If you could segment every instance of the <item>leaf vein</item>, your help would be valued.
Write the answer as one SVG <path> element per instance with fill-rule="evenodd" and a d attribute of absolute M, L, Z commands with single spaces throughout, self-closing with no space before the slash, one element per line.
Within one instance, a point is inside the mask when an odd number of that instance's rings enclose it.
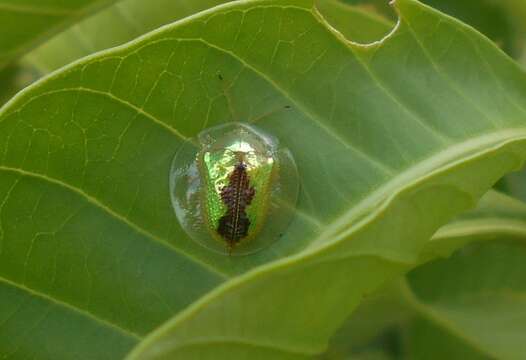
<path fill-rule="evenodd" d="M 128 337 L 139 340 L 143 337 L 130 330 L 102 318 L 86 310 L 81 309 L 61 300 L 23 285 L 14 282 L 4 277 L 0 276 L 0 283 L 4 283 L 6 285 L 17 289 L 29 294 L 31 296 L 45 300 L 49 304 L 54 304 L 60 307 L 81 315 L 106 327 L 116 331 Z"/>
<path fill-rule="evenodd" d="M 311 121 L 326 133 L 348 149 L 353 151 L 363 158 L 367 160 L 382 172 L 388 175 L 392 175 L 395 170 L 391 168 L 384 163 L 352 144 L 337 134 L 336 130 L 324 124 L 317 114 L 312 112 L 302 103 L 298 100 L 291 97 L 285 90 L 269 77 L 241 58 L 231 51 L 215 45 L 201 38 L 186 38 L 182 39 L 172 38 L 171 40 L 194 42 L 199 42 L 218 51 L 230 56 L 241 63 L 245 68 L 249 69 L 265 80 L 306 115 Z"/>
<path fill-rule="evenodd" d="M 211 273 L 223 279 L 227 278 L 227 275 L 214 268 L 180 249 L 175 247 L 171 244 L 147 231 L 123 216 L 117 213 L 102 203 L 97 199 L 86 193 L 84 191 L 64 182 L 50 177 L 46 175 L 31 172 L 21 169 L 0 165 L 0 171 L 12 172 L 20 175 L 37 179 L 62 187 L 79 195 L 86 199 L 90 203 L 104 211 L 111 216 L 148 239 L 161 245 L 173 252 L 184 256 L 198 265 L 207 270 Z"/>

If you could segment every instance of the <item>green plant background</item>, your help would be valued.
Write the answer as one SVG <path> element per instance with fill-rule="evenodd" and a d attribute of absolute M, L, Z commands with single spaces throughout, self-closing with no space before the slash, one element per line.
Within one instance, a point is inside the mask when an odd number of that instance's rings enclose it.
<path fill-rule="evenodd" d="M 0 75 L 2 99 L 11 99 L 0 111 L 0 354 L 7 359 L 303 359 L 307 358 L 522 359 L 525 353 L 524 217 L 526 206 L 509 195 L 520 198 L 520 174 L 502 179 L 498 187 L 508 195 L 488 190 L 507 173 L 521 168 L 526 156 L 526 77 L 519 64 L 505 55 L 499 47 L 521 61 L 521 3 L 484 1 L 475 17 L 455 2 L 429 3 L 479 28 L 490 40 L 468 25 L 414 0 L 397 0 L 394 5 L 400 21 L 380 2 L 346 4 L 335 0 L 257 0 L 238 2 L 204 1 L 126 0 L 118 2 L 5 1 L 0 2 L 0 26 L 8 41 L 0 42 L 1 62 L 7 64 Z M 186 236 L 175 219 L 168 196 L 168 169 L 179 145 L 206 127 L 232 120 L 250 122 L 276 135 L 296 156 L 302 183 L 295 219 L 281 241 L 254 255 L 234 258 L 209 253 Z M 291 111 L 267 113 L 288 104 Z M 22 22 L 31 25 L 20 32 Z"/>

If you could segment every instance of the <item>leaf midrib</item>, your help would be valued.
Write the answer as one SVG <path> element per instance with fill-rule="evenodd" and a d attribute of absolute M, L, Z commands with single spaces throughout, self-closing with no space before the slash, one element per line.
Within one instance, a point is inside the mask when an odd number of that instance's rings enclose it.
<path fill-rule="evenodd" d="M 310 246 L 314 245 L 328 237 L 336 235 L 340 239 L 354 231 L 357 224 L 349 228 L 348 224 L 353 222 L 353 219 L 359 219 L 361 214 L 370 214 L 359 223 L 367 223 L 369 219 L 375 218 L 379 211 L 369 211 L 380 204 L 382 208 L 386 208 L 390 202 L 398 194 L 421 183 L 439 173 L 482 155 L 488 154 L 510 143 L 526 140 L 526 127 L 511 129 L 503 130 L 486 134 L 460 142 L 443 150 L 405 170 L 370 194 L 358 204 L 342 214 L 334 221 L 327 228 Z"/>
<path fill-rule="evenodd" d="M 293 257 L 273 264 L 268 264 L 233 279 L 217 287 L 182 311 L 173 318 L 156 329 L 153 333 L 158 336 L 164 329 L 185 321 L 197 316 L 199 309 L 210 303 L 218 296 L 227 291 L 241 286 L 252 277 L 253 278 L 266 272 L 271 272 L 282 266 L 293 265 L 294 262 L 300 262 L 304 259 L 300 256 Z M 308 264 L 308 266 L 316 266 L 322 263 L 336 261 L 344 261 L 353 258 L 375 258 L 387 262 L 405 267 L 414 265 L 414 263 L 396 258 L 390 258 L 384 255 L 378 254 L 342 254 L 340 257 L 326 257 L 320 258 L 313 262 Z M 243 339 L 232 337 L 221 338 L 221 342 L 226 342 L 227 338 L 230 342 L 258 344 L 263 345 L 268 348 L 273 348 L 279 350 L 285 350 L 290 353 L 319 354 L 321 348 L 313 348 L 305 350 L 301 350 L 296 347 L 287 347 L 282 344 L 259 342 L 252 338 Z M 188 345 L 204 344 L 213 343 L 217 337 L 211 337 L 207 336 L 194 340 L 184 340 L 170 350 L 182 349 Z M 155 339 L 149 334 L 144 341 L 139 344 L 137 348 L 132 351 L 132 355 L 142 347 L 147 347 L 147 344 Z"/>

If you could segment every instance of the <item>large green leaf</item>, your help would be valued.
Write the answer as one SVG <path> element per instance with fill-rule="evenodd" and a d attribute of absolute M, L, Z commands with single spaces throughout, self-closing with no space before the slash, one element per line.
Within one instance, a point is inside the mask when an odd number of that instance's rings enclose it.
<path fill-rule="evenodd" d="M 520 166 L 524 155 L 526 76 L 487 40 L 467 27 L 411 0 L 399 0 L 402 21 L 393 35 L 370 47 L 352 44 L 328 27 L 310 0 L 235 2 L 154 32 L 123 47 L 82 60 L 24 91 L 0 111 L 0 249 L 0 316 L 8 319 L 1 323 L 0 349 L 17 357 L 78 358 L 72 349 L 93 348 L 86 358 L 118 358 L 138 340 L 176 312 L 181 314 L 136 350 L 135 357 L 229 358 L 301 358 L 323 351 L 328 338 L 366 293 L 416 264 L 427 238 L 453 215 L 469 207 L 503 174 Z M 295 219 L 281 241 L 256 255 L 232 258 L 207 252 L 185 236 L 172 213 L 168 191 L 168 173 L 171 159 L 182 141 L 208 126 L 231 120 L 258 121 L 259 126 L 279 137 L 296 157 L 303 185 Z M 226 278 L 241 274 L 201 299 L 194 301 Z M 293 107 L 290 111 L 272 112 L 286 105 Z"/>
<path fill-rule="evenodd" d="M 73 61 L 98 51 L 122 44 L 161 26 L 225 2 L 228 0 L 121 0 L 108 8 L 76 24 L 68 30 L 57 36 L 29 54 L 25 60 L 38 68 L 41 72 L 46 73 L 61 67 Z"/>
<path fill-rule="evenodd" d="M 342 105 L 326 83 L 314 84 L 311 79 L 322 80 L 310 73 L 285 89 L 293 94 L 318 95 L 301 104 L 316 115 L 332 108 L 331 116 L 321 119 L 339 131 L 335 138 L 367 150 L 366 155 L 376 154 L 369 139 L 382 139 L 375 146 L 402 139 L 396 155 L 388 163 L 404 162 L 400 152 L 422 165 L 418 152 L 445 147 L 449 165 L 433 163 L 420 177 L 414 167 L 401 166 L 400 173 L 411 176 L 410 184 L 397 185 L 400 191 L 383 207 L 375 208 L 371 198 L 350 204 L 350 210 L 340 215 L 303 251 L 290 258 L 257 269 L 217 289 L 162 328 L 139 347 L 131 358 L 210 357 L 231 354 L 281 358 L 296 358 L 308 356 L 321 350 L 328 335 L 364 293 L 391 276 L 408 268 L 414 263 L 424 240 L 451 214 L 470 205 L 493 180 L 491 174 L 495 167 L 512 165 L 522 151 L 510 149 L 520 143 L 524 111 L 521 104 L 523 74 L 487 42 L 460 25 L 409 1 L 399 1 L 403 20 L 396 33 L 376 47 L 362 48 L 347 44 L 355 58 L 345 65 L 355 70 L 346 78 L 344 70 L 337 79 L 345 81 L 350 90 L 345 99 L 349 107 Z M 371 181 L 375 173 L 365 173 L 358 158 L 347 152 L 345 161 L 338 161 L 340 152 L 333 151 L 316 166 L 333 186 L 318 185 L 313 207 L 303 210 L 323 222 L 334 215 L 326 201 L 333 190 L 343 199 L 360 199 L 360 193 L 351 192 L 353 180 Z M 510 128 L 510 141 L 494 137 L 502 125 Z M 369 107 L 365 113 L 360 111 L 367 98 L 387 100 Z M 314 68 L 323 67 L 326 56 L 325 49 L 319 52 L 320 59 Z M 305 132 L 300 126 L 289 128 L 282 119 L 281 129 Z M 428 88 L 434 89 L 429 100 L 418 96 Z M 264 61 L 250 58 L 248 54 L 234 47 L 232 51 L 238 51 L 257 64 Z M 410 118 L 422 121 L 403 126 L 401 122 Z M 286 85 L 284 72 L 273 80 Z M 263 63 L 260 68 L 273 74 L 274 68 Z M 404 133 L 388 125 L 393 118 Z M 376 186 L 368 182 L 369 189 L 364 192 L 371 196 Z M 399 67 L 413 65 L 402 77 Z M 213 44 L 221 40 L 208 38 L 205 31 L 200 34 Z M 304 187 L 308 193 L 311 177 L 306 176 Z M 312 136 L 295 136 L 296 143 L 306 137 L 313 143 Z M 502 89 L 501 95 L 482 89 Z M 381 159 L 388 158 L 392 154 L 382 151 Z M 420 131 L 418 135 L 407 130 L 407 126 Z M 367 79 L 366 92 L 360 75 Z M 378 124 L 387 125 L 388 130 L 377 128 Z M 317 160 L 315 155 L 301 165 Z M 406 113 L 397 119 L 396 110 Z M 315 144 L 315 151 L 326 148 Z M 338 164 L 338 173 L 330 167 Z M 411 139 L 403 136 L 411 132 Z"/>
<path fill-rule="evenodd" d="M 110 3 L 115 0 L 70 0 L 66 1 L 60 0 L 0 0 L 0 67 L 5 65 L 68 25 L 105 5 Z"/>
<path fill-rule="evenodd" d="M 409 358 L 444 359 L 523 359 L 525 352 L 526 332 L 526 288 L 524 280 L 526 276 L 526 247 L 524 242 L 526 235 L 526 207 L 522 204 L 515 204 L 515 208 L 508 208 L 505 215 L 500 210 L 493 213 L 494 217 L 480 216 L 459 221 L 453 225 L 446 227 L 440 236 L 452 240 L 462 238 L 466 241 L 482 239 L 487 241 L 472 245 L 454 254 L 451 258 L 434 262 L 419 268 L 409 274 L 406 289 L 406 298 L 421 317 L 412 327 L 408 353 Z M 441 241 L 438 237 L 435 241 Z"/>
<path fill-rule="evenodd" d="M 430 243 L 430 248 L 442 250 L 455 248 L 460 244 L 479 242 L 457 252 L 448 259 L 433 262 L 411 271 L 403 288 L 407 301 L 420 317 L 411 327 L 408 354 L 411 358 L 448 359 L 520 359 L 524 357 L 526 334 L 526 289 L 524 279 L 526 275 L 526 204 L 494 192 L 490 192 L 484 197 L 476 211 L 470 212 L 440 230 Z M 442 254 L 447 255 L 449 249 Z"/>
<path fill-rule="evenodd" d="M 504 267 L 518 276 L 524 266 L 509 258 L 509 247 L 501 244 L 511 241 L 517 241 L 519 257 L 524 257 L 524 239 L 526 235 L 526 204 L 491 190 L 481 200 L 475 210 L 465 213 L 438 231 L 426 247 L 427 258 L 440 257 L 450 257 L 452 251 L 472 242 L 478 244 L 463 249 L 447 260 L 442 260 L 417 268 L 408 274 L 410 288 L 405 281 L 396 280 L 381 289 L 372 296 L 368 296 L 331 339 L 329 348 L 323 359 L 338 359 L 361 350 L 379 346 L 392 355 L 415 359 L 488 359 L 487 353 L 497 353 L 514 342 L 513 346 L 493 358 L 509 358 L 509 352 L 520 358 L 520 342 L 526 331 L 526 325 L 513 321 L 502 321 L 497 324 L 489 323 L 485 314 L 492 314 L 492 318 L 508 319 L 509 312 L 503 311 L 501 303 L 489 297 L 489 292 L 474 292 L 474 287 L 491 285 L 491 291 L 497 291 L 496 284 L 501 281 L 499 286 L 509 288 L 507 275 L 502 273 Z M 473 311 L 468 317 L 474 326 L 466 329 L 463 315 L 473 310 L 472 303 L 461 302 L 466 293 L 484 300 L 487 307 L 476 316 Z M 442 305 L 453 304 L 466 308 L 460 314 L 442 314 Z M 498 338 L 483 333 L 487 330 L 509 337 L 506 344 L 502 344 Z M 514 308 L 520 308 L 522 299 L 518 298 L 519 302 L 513 304 Z M 481 242 L 498 242 L 497 245 L 483 245 Z M 482 259 L 480 250 L 487 252 L 483 264 Z M 401 334 L 406 327 L 408 331 L 409 337 Z M 488 271 L 480 271 L 488 266 Z M 462 276 L 459 282 L 458 273 Z"/>

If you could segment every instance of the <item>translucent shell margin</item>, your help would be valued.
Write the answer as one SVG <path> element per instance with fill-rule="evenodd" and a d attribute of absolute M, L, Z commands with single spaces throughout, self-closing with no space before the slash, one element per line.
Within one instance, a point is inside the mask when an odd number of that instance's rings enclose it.
<path fill-rule="evenodd" d="M 284 235 L 294 215 L 299 188 L 299 180 L 296 164 L 290 150 L 281 146 L 277 138 L 251 125 L 235 122 L 204 129 L 197 137 L 187 140 L 178 150 L 173 160 L 170 172 L 170 191 L 172 204 L 178 221 L 189 237 L 201 245 L 215 252 L 230 255 L 244 255 L 253 253 L 270 245 Z M 227 211 L 227 206 L 221 198 L 221 192 L 229 183 L 229 177 L 241 158 L 246 169 L 250 188 L 254 190 L 250 203 L 246 207 L 246 214 L 250 223 L 246 236 L 234 244 L 226 240 L 218 231 L 219 221 Z"/>

